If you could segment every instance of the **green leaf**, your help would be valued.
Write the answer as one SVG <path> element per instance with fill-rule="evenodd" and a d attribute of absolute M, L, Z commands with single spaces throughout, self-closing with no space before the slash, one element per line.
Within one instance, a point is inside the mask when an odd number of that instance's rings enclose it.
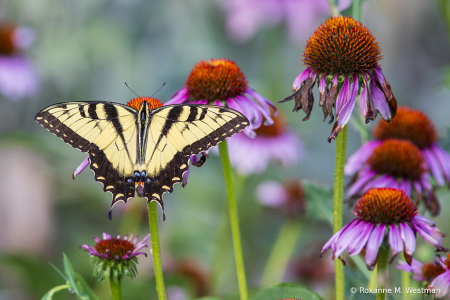
<path fill-rule="evenodd" d="M 251 298 L 251 300 L 271 300 L 285 299 L 308 300 L 322 300 L 324 299 L 304 286 L 293 283 L 278 283 L 259 292 L 255 297 Z"/>
<path fill-rule="evenodd" d="M 69 260 L 65 254 L 63 254 L 63 260 L 64 268 L 68 283 L 69 283 L 70 287 L 79 299 L 86 300 L 98 300 L 97 296 L 93 292 L 82 277 L 78 273 L 74 272 L 73 268 Z"/>
<path fill-rule="evenodd" d="M 67 285 L 63 285 L 57 286 L 52 289 L 44 295 L 41 299 L 42 300 L 51 300 L 54 294 L 59 291 L 62 290 L 71 288 L 70 287 L 70 285 L 66 284 Z"/>
<path fill-rule="evenodd" d="M 327 221 L 331 224 L 333 223 L 333 214 L 332 210 L 333 196 L 333 190 L 330 188 L 326 188 L 303 180 L 303 184 L 308 201 L 307 203 L 309 215 L 314 218 L 321 219 Z"/>

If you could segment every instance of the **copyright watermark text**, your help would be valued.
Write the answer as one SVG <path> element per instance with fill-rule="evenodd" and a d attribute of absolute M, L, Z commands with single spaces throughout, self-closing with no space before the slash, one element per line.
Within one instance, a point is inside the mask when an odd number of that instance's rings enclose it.
<path fill-rule="evenodd" d="M 371 289 L 363 287 L 355 288 L 357 287 L 351 287 L 350 290 L 351 293 L 370 294 L 378 294 L 382 293 L 387 294 L 399 293 L 400 294 L 404 293 L 411 294 L 433 294 L 440 293 L 440 289 L 417 288 L 407 287 L 402 289 L 402 287 L 399 287 L 383 289 L 379 288 Z"/>

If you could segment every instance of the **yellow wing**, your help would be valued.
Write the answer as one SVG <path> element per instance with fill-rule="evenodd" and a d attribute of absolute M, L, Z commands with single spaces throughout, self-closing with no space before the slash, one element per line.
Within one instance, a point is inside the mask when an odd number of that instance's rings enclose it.
<path fill-rule="evenodd" d="M 182 181 L 183 174 L 188 170 L 189 159 L 191 155 L 205 151 L 231 136 L 239 132 L 250 124 L 245 116 L 235 110 L 219 106 L 205 105 L 169 105 L 152 110 L 145 152 L 145 160 L 147 175 L 147 181 L 144 187 L 144 196 L 148 201 L 155 200 L 163 207 L 162 199 L 164 192 L 173 192 L 173 185 Z"/>
<path fill-rule="evenodd" d="M 62 139 L 71 146 L 89 154 L 90 166 L 95 175 L 95 180 L 101 183 L 105 192 L 110 192 L 113 196 L 113 204 L 120 200 L 125 202 L 135 194 L 135 188 L 133 180 L 133 171 L 136 164 L 137 149 L 136 130 L 136 120 L 137 110 L 121 104 L 106 102 L 96 101 L 92 102 L 71 102 L 54 104 L 40 111 L 35 118 L 38 123 Z"/>

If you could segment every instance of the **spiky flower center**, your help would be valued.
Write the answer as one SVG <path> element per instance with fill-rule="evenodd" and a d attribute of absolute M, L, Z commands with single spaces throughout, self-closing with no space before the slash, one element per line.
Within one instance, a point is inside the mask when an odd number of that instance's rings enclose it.
<path fill-rule="evenodd" d="M 133 251 L 135 247 L 135 245 L 129 241 L 115 238 L 111 238 L 111 239 L 102 240 L 98 242 L 95 246 L 95 249 L 98 253 L 107 254 L 107 250 L 109 250 L 111 258 L 113 259 L 117 256 L 120 258 L 127 254 L 129 251 Z"/>
<path fill-rule="evenodd" d="M 278 112 L 277 116 L 272 116 L 272 120 L 274 121 L 274 124 L 270 126 L 260 126 L 259 128 L 255 129 L 255 133 L 259 136 L 266 137 L 273 137 L 278 136 L 285 132 L 286 128 L 286 120 L 284 116 L 281 112 Z"/>
<path fill-rule="evenodd" d="M 368 221 L 376 223 L 383 223 L 387 224 L 408 221 L 415 216 L 418 212 L 416 207 L 409 197 L 404 192 L 400 190 L 388 188 L 374 188 L 366 192 L 356 203 L 352 213 L 359 218 Z"/>
<path fill-rule="evenodd" d="M 428 282 L 430 282 L 434 280 L 434 279 L 445 271 L 442 267 L 441 265 L 434 263 L 424 263 L 421 269 L 423 276 L 426 280 Z"/>
<path fill-rule="evenodd" d="M 142 104 L 144 101 L 148 103 L 149 109 L 152 109 L 157 108 L 163 106 L 163 103 L 162 103 L 158 100 L 156 98 L 150 97 L 137 97 L 139 98 L 134 98 L 131 100 L 127 102 L 127 105 L 134 108 L 138 110 L 140 109 Z"/>
<path fill-rule="evenodd" d="M 16 47 L 14 43 L 14 36 L 15 26 L 8 24 L 0 24 L 0 55 L 10 55 L 12 54 L 16 51 Z"/>
<path fill-rule="evenodd" d="M 377 62 L 382 58 L 381 50 L 370 31 L 363 25 L 352 18 L 339 16 L 329 19 L 316 30 L 307 42 L 303 56 L 303 60 L 304 64 L 321 73 L 334 74 L 348 74 L 371 70 L 378 66 Z"/>
<path fill-rule="evenodd" d="M 433 144 L 437 142 L 438 138 L 436 130 L 433 124 L 425 114 L 418 110 L 413 110 L 406 107 L 398 107 L 396 116 L 389 123 L 383 120 L 378 123 L 374 129 L 374 137 L 379 140 L 384 140 L 392 138 L 411 141 L 414 144 L 421 149 L 428 148 Z"/>
<path fill-rule="evenodd" d="M 373 171 L 377 172 L 379 174 L 388 174 L 396 178 L 400 178 L 414 180 L 419 180 L 426 170 L 425 170 L 422 157 L 418 148 L 414 146 L 411 142 L 393 139 L 384 141 L 379 147 L 377 147 L 367 161 Z"/>
<path fill-rule="evenodd" d="M 447 259 L 444 260 L 444 263 L 448 270 L 449 268 L 450 270 L 450 254 L 447 254 Z"/>
<path fill-rule="evenodd" d="M 244 93 L 244 91 L 248 88 L 248 84 L 244 75 L 236 64 L 232 61 L 225 59 L 211 59 L 208 61 L 201 61 L 196 64 L 189 75 L 185 83 L 189 93 L 190 100 L 206 100 L 211 104 L 216 100 L 224 101 L 229 98 L 233 98 Z"/>

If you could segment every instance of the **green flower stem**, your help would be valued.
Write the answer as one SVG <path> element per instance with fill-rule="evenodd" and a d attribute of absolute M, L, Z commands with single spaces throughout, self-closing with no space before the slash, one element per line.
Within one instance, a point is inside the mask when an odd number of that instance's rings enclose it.
<path fill-rule="evenodd" d="M 450 4 L 448 0 L 439 0 L 440 10 L 443 15 L 445 26 L 447 33 L 450 39 Z"/>
<path fill-rule="evenodd" d="M 166 295 L 165 291 L 164 280 L 161 261 L 161 255 L 159 238 L 158 223 L 157 206 L 156 201 L 151 201 L 148 205 L 148 209 L 149 223 L 152 245 L 152 250 L 154 270 L 155 274 L 156 286 L 157 291 L 159 300 L 166 300 Z"/>
<path fill-rule="evenodd" d="M 239 227 L 237 207 L 234 190 L 231 165 L 229 157 L 228 149 L 226 140 L 219 144 L 219 151 L 223 167 L 224 174 L 229 201 L 230 221 L 233 241 L 238 280 L 240 295 L 240 300 L 247 300 L 248 298 L 247 285 L 246 281 L 244 264 L 242 250 Z"/>
<path fill-rule="evenodd" d="M 287 265 L 294 251 L 302 229 L 302 225 L 300 221 L 292 218 L 288 218 L 283 225 L 276 241 L 272 249 L 268 260 L 264 270 L 261 282 L 261 287 L 266 287 L 270 285 L 281 281 Z"/>
<path fill-rule="evenodd" d="M 342 204 L 343 200 L 344 178 L 344 169 L 346 152 L 347 136 L 347 126 L 346 124 L 339 134 L 336 139 L 336 148 L 335 163 L 334 182 L 333 225 L 333 232 L 335 233 L 339 231 L 342 227 Z M 339 259 L 335 259 L 335 278 L 336 296 L 336 300 L 344 300 L 344 280 L 343 263 Z"/>
<path fill-rule="evenodd" d="M 368 289 L 375 289 L 377 286 L 377 264 L 373 270 L 372 270 L 368 285 Z"/>
<path fill-rule="evenodd" d="M 223 247 L 223 245 L 229 245 L 232 241 L 230 232 L 227 209 L 228 204 L 224 202 L 224 209 L 221 214 L 218 228 L 217 232 L 217 236 L 213 253 L 213 257 L 211 263 L 211 280 L 214 292 L 218 293 L 223 282 L 224 276 L 226 272 L 224 272 L 229 262 L 231 252 L 229 247 Z M 235 191 L 236 201 L 239 202 L 240 201 L 247 177 L 236 172 L 234 177 L 235 181 Z"/>
<path fill-rule="evenodd" d="M 386 296 L 383 290 L 388 288 L 388 265 L 390 246 L 386 243 L 381 246 L 378 253 L 378 259 L 377 264 L 378 268 L 377 281 L 377 289 L 382 292 L 377 293 L 376 300 L 385 300 Z"/>
<path fill-rule="evenodd" d="M 110 276 L 110 282 L 112 297 L 113 300 L 120 300 L 122 299 L 121 294 L 121 279 L 120 279 L 116 282 L 114 281 L 113 276 Z"/>
<path fill-rule="evenodd" d="M 405 292 L 408 287 L 410 287 L 410 273 L 406 271 L 401 271 L 402 275 L 401 279 L 402 287 L 401 291 L 403 292 L 402 296 L 402 300 L 409 300 L 411 299 L 411 295 L 409 293 Z M 403 259 L 404 261 L 404 258 Z"/>
<path fill-rule="evenodd" d="M 360 20 L 360 7 L 361 5 L 360 0 L 353 0 L 352 3 L 352 17 L 356 20 Z"/>

